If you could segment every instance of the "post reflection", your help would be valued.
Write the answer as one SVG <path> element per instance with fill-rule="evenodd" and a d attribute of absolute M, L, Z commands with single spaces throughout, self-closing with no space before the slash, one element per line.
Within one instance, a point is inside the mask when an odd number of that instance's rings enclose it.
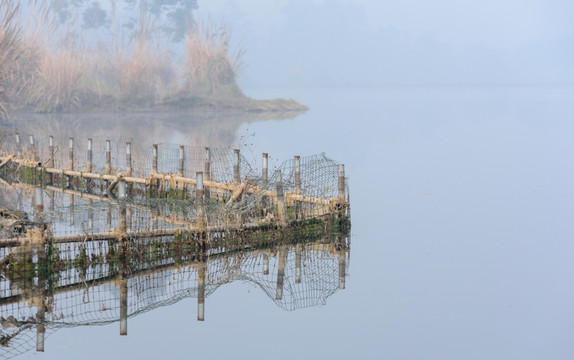
<path fill-rule="evenodd" d="M 175 223 L 182 221 L 175 210 L 168 206 L 159 212 L 171 212 L 158 218 L 156 208 L 119 201 L 98 202 L 95 198 L 49 190 L 51 195 L 42 197 L 47 209 L 57 209 L 50 217 L 39 208 L 34 188 L 11 185 L 13 200 L 19 202 L 18 223 L 11 224 L 11 232 L 2 232 L 0 242 L 0 342 L 2 355 L 8 358 L 29 350 L 50 351 L 44 336 L 63 327 L 89 326 L 116 323 L 122 336 L 127 335 L 129 318 L 189 298 L 197 298 L 197 321 L 207 321 L 208 298 L 220 287 L 238 281 L 253 284 L 262 291 L 281 309 L 289 311 L 325 304 L 328 297 L 345 287 L 350 251 L 350 235 L 343 227 L 334 231 L 326 226 L 315 227 L 310 231 L 304 226 L 294 231 L 284 231 L 281 236 L 269 236 L 264 231 L 214 232 L 192 235 L 176 231 L 165 232 L 169 218 Z M 143 223 L 155 223 L 158 228 L 132 237 L 130 230 L 141 228 Z M 61 236 L 71 229 L 81 229 L 91 237 L 88 242 L 80 236 Z M 202 246 L 201 239 L 207 239 L 212 246 Z M 5 225 L 9 216 L 7 211 L 2 218 Z M 10 241 L 18 237 L 17 245 Z"/>

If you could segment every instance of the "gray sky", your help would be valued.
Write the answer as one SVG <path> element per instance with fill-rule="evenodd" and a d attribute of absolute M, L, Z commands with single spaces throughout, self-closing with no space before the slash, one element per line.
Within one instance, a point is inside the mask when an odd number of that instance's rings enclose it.
<path fill-rule="evenodd" d="M 337 86 L 346 85 L 494 83 L 498 84 L 547 83 L 574 83 L 574 23 L 570 20 L 574 10 L 574 2 L 551 0 L 499 0 L 467 1 L 445 0 L 423 1 L 327 0 L 283 0 L 268 2 L 249 0 L 199 0 L 200 12 L 233 25 L 234 42 L 247 48 L 242 83 L 252 86 Z"/>

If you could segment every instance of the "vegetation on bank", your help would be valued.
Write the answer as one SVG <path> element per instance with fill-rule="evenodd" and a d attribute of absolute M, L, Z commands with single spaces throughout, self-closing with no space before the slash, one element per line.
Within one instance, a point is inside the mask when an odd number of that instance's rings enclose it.
<path fill-rule="evenodd" d="M 152 22 L 142 18 L 125 41 L 116 39 L 110 42 L 87 45 L 75 31 L 63 29 L 47 2 L 31 0 L 27 3 L 25 15 L 23 3 L 12 1 L 0 1 L 0 118 L 6 118 L 10 111 L 54 112 L 95 111 L 136 111 L 197 109 L 214 110 L 264 111 L 303 110 L 307 109 L 293 100 L 255 100 L 247 97 L 238 86 L 236 80 L 243 50 L 232 55 L 229 47 L 230 31 L 226 24 L 217 25 L 207 24 L 195 19 L 188 28 L 185 39 L 185 59 L 178 61 L 171 51 L 162 45 Z"/>

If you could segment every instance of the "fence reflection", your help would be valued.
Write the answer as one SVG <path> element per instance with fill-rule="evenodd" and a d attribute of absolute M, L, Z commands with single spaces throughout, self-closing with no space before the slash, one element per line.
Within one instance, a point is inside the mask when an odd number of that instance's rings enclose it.
<path fill-rule="evenodd" d="M 197 320 L 204 321 L 209 308 L 207 298 L 221 286 L 238 280 L 256 285 L 280 308 L 289 311 L 325 303 L 327 298 L 345 286 L 350 254 L 350 237 L 346 218 L 316 219 L 285 227 L 230 228 L 220 231 L 190 231 L 185 227 L 186 217 L 181 215 L 177 203 L 167 199 L 142 203 L 105 199 L 44 189 L 24 184 L 13 183 L 2 185 L 3 202 L 11 204 L 10 210 L 4 209 L 0 217 L 4 223 L 0 252 L 0 341 L 2 356 L 8 358 L 29 350 L 45 351 L 45 335 L 60 328 L 118 323 L 120 335 L 127 335 L 129 318 L 162 306 L 166 306 L 187 298 L 197 298 Z"/>

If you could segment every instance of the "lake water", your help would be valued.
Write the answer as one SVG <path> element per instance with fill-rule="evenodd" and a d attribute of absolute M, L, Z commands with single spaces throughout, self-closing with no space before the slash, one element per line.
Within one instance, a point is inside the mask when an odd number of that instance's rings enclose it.
<path fill-rule="evenodd" d="M 186 143 L 191 140 L 221 146 L 232 145 L 241 147 L 243 155 L 257 162 L 262 152 L 269 153 L 272 166 L 295 155 L 325 154 L 344 164 L 350 187 L 352 220 L 351 248 L 344 289 L 339 289 L 319 304 L 287 312 L 253 282 L 237 280 L 219 287 L 205 299 L 205 322 L 197 322 L 197 299 L 190 298 L 129 318 L 128 336 L 119 336 L 118 322 L 103 326 L 62 328 L 49 335 L 43 355 L 31 351 L 23 357 L 66 359 L 242 358 L 257 359 L 573 359 L 574 309 L 574 241 L 574 186 L 573 145 L 574 87 L 401 87 L 334 89 L 250 89 L 248 94 L 257 98 L 291 97 L 311 108 L 307 113 L 283 120 L 252 115 L 202 121 L 181 114 L 136 120 L 140 125 L 111 127 L 128 116 L 115 115 L 113 121 L 88 123 L 75 117 L 37 116 L 33 121 L 51 120 L 40 128 L 47 132 L 78 136 L 109 132 L 159 142 Z M 20 129 L 29 126 L 17 119 Z"/>

